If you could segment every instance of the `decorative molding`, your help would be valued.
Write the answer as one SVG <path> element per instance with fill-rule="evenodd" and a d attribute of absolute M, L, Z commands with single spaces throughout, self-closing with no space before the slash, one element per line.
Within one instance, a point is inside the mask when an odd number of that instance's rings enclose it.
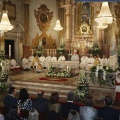
<path fill-rule="evenodd" d="M 56 44 L 54 39 L 53 39 L 51 35 L 49 36 L 45 33 L 40 34 L 42 35 L 38 35 L 38 33 L 37 33 L 36 37 L 32 39 L 32 43 L 31 48 L 34 49 L 38 48 L 42 42 L 42 44 L 44 49 L 55 49 L 56 48 Z"/>
<path fill-rule="evenodd" d="M 50 12 L 46 5 L 45 4 L 41 4 L 41 6 L 37 9 L 39 10 L 34 10 L 34 14 L 36 19 L 37 25 L 39 27 L 40 31 L 45 32 L 49 29 L 51 21 L 53 16 L 53 12 Z"/>

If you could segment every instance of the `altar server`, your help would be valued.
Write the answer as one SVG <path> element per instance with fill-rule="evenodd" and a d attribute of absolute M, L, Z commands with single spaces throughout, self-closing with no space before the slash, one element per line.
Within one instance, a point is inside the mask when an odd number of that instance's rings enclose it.
<path fill-rule="evenodd" d="M 65 61 L 66 60 L 63 54 L 62 53 L 58 59 L 58 61 Z"/>
<path fill-rule="evenodd" d="M 42 66 L 45 67 L 44 63 L 45 61 L 45 57 L 42 53 L 42 57 L 41 55 L 39 59 Z"/>
<path fill-rule="evenodd" d="M 71 61 L 79 61 L 79 55 L 77 54 L 77 50 L 74 50 L 74 54 L 72 56 Z"/>
<path fill-rule="evenodd" d="M 23 57 L 22 62 L 23 70 L 30 70 L 31 67 L 29 62 L 26 56 L 24 56 L 24 59 Z"/>
<path fill-rule="evenodd" d="M 86 67 L 87 62 L 88 58 L 85 53 L 81 58 L 80 68 L 85 69 Z"/>
<path fill-rule="evenodd" d="M 105 56 L 104 54 L 103 57 L 101 61 L 102 66 L 107 66 L 108 64 L 108 60 Z"/>

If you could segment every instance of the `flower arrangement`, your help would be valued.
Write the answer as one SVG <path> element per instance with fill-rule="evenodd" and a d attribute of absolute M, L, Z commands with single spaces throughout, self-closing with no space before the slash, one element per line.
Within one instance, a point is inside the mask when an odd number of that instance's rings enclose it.
<path fill-rule="evenodd" d="M 89 50 L 92 55 L 93 53 L 93 57 L 94 56 L 98 54 L 100 54 L 101 49 L 99 47 L 96 41 L 93 43 L 93 47 L 91 48 L 89 49 L 91 50 Z"/>
<path fill-rule="evenodd" d="M 4 82 L 0 82 L 0 91 L 5 91 L 8 87 L 8 85 L 6 81 L 2 81 Z"/>
<path fill-rule="evenodd" d="M 113 75 L 111 73 L 113 72 L 112 68 L 111 68 L 107 66 L 97 65 L 99 66 L 94 66 L 91 68 L 91 72 L 89 76 L 91 77 L 89 78 L 93 81 L 91 82 L 95 84 L 98 83 L 100 84 L 98 85 L 109 85 L 114 83 L 112 83 L 113 81 Z"/>
<path fill-rule="evenodd" d="M 89 88 L 87 83 L 87 79 L 85 78 L 81 78 L 83 79 L 79 79 L 77 85 L 77 89 L 75 93 L 75 98 L 77 99 L 84 100 L 86 96 L 87 94 L 88 96 L 88 92 Z"/>
<path fill-rule="evenodd" d="M 57 51 L 60 55 L 61 54 L 65 53 L 65 46 L 62 42 L 62 45 L 61 43 L 57 49 Z"/>
<path fill-rule="evenodd" d="M 59 72 L 55 72 L 54 68 L 55 67 L 51 66 L 46 74 L 46 76 L 50 76 L 54 77 L 52 76 L 63 77 L 67 77 L 65 78 L 71 77 L 72 73 L 71 75 L 71 71 L 67 71 L 66 69 L 63 69 Z"/>

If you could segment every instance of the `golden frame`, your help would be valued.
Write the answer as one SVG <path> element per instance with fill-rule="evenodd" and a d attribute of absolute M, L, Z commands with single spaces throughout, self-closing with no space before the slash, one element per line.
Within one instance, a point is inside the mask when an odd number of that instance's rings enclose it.
<path fill-rule="evenodd" d="M 53 12 L 50 12 L 46 5 L 45 4 L 41 4 L 41 6 L 37 9 L 39 10 L 34 10 L 34 14 L 36 19 L 37 25 L 42 32 L 45 32 L 49 29 L 51 21 L 53 16 Z"/>
<path fill-rule="evenodd" d="M 8 16 L 10 20 L 15 20 L 16 18 L 16 4 L 12 4 L 10 0 L 8 1 L 3 1 L 3 10 L 7 10 L 8 12 Z"/>
<path fill-rule="evenodd" d="M 87 25 L 90 26 L 90 31 L 92 31 L 87 33 L 87 34 L 91 34 L 93 32 L 93 28 L 94 16 L 94 9 L 92 5 L 90 4 L 92 3 L 86 2 L 78 2 L 76 3 L 75 16 L 75 35 L 85 34 L 83 32 L 81 33 L 80 29 L 81 25 L 83 25 L 85 23 L 89 24 Z M 88 8 L 84 6 L 88 4 L 90 6 Z"/>

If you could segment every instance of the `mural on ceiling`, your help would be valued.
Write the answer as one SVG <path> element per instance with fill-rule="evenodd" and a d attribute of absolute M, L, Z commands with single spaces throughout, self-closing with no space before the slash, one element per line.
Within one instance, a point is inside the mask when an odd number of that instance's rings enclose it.
<path fill-rule="evenodd" d="M 94 20 L 93 22 L 94 16 L 94 10 L 93 6 L 90 6 L 92 5 L 88 2 L 78 2 L 76 3 L 75 16 L 75 34 L 83 34 L 83 33 L 87 34 L 91 34 L 93 30 L 93 25 L 92 27 Z"/>

